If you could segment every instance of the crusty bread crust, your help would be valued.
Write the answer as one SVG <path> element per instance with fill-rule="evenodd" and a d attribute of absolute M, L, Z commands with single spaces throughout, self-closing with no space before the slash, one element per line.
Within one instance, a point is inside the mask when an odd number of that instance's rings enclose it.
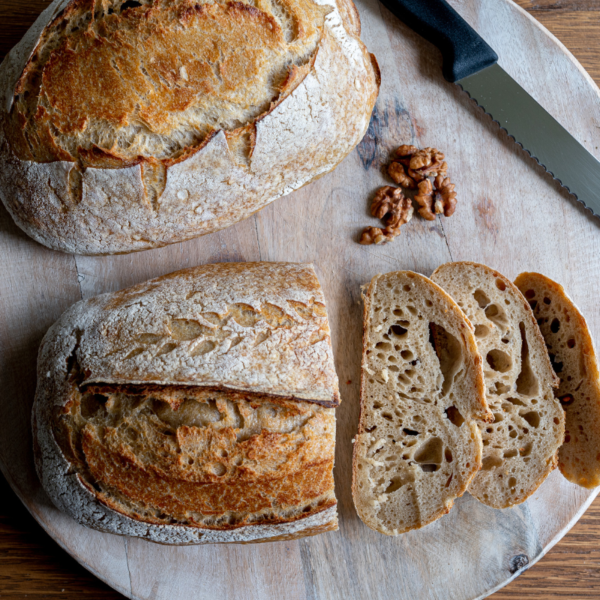
<path fill-rule="evenodd" d="M 553 371 L 544 342 L 532 312 L 523 295 L 509 279 L 485 265 L 465 261 L 442 264 L 432 275 L 432 279 L 446 290 L 455 299 L 475 328 L 475 336 L 479 350 L 483 357 L 487 401 L 494 415 L 494 422 L 481 425 L 484 448 L 482 469 L 469 487 L 469 492 L 481 502 L 495 508 L 506 508 L 523 502 L 534 493 L 557 464 L 557 454 L 564 435 L 564 413 L 551 388 L 558 386 L 558 379 Z"/>
<path fill-rule="evenodd" d="M 332 407 L 340 402 L 322 291 L 311 266 L 279 263 L 205 265 L 174 273 L 129 289 L 76 303 L 45 335 L 38 357 L 38 383 L 32 418 L 36 466 L 42 484 L 55 505 L 91 528 L 173 544 L 256 541 L 272 538 L 290 539 L 338 528 L 332 474 L 336 423 Z"/>
<path fill-rule="evenodd" d="M 374 277 L 364 296 L 364 327 L 359 430 L 354 442 L 352 487 L 354 503 L 360 518 L 372 529 L 388 535 L 395 535 L 422 527 L 448 513 L 455 499 L 463 494 L 481 466 L 482 443 L 476 420 L 488 421 L 492 417 L 486 405 L 481 361 L 470 324 L 452 298 L 440 287 L 424 276 L 411 272 L 398 272 Z M 437 331 L 437 340 L 431 346 L 430 331 Z M 399 335 L 395 332 L 398 328 L 407 330 Z"/>
<path fill-rule="evenodd" d="M 77 150 L 59 149 L 52 128 L 17 144 L 20 128 L 13 119 L 21 77 L 35 59 L 36 48 L 47 27 L 86 2 L 55 0 L 0 66 L 0 88 L 5 96 L 0 111 L 0 196 L 16 222 L 29 236 L 54 249 L 81 254 L 112 254 L 158 247 L 222 229 L 253 214 L 281 195 L 286 195 L 335 168 L 363 137 L 378 93 L 379 79 L 375 64 L 359 38 L 360 23 L 350 0 L 340 0 L 340 10 L 333 0 L 301 0 L 318 15 L 327 11 L 314 52 L 283 81 L 280 94 L 260 115 L 250 115 L 239 127 L 236 120 L 207 130 L 196 140 L 186 141 L 190 131 L 177 130 L 182 140 L 173 156 L 153 156 L 158 152 L 140 147 L 139 155 L 129 156 L 96 140 Z M 261 10 L 230 1 L 227 9 L 255 22 Z M 301 9 L 289 1 L 291 14 L 304 15 Z M 269 42 L 273 52 L 285 43 L 280 39 Z M 307 22 L 298 31 L 313 30 L 317 22 Z M 34 118 L 44 119 L 48 115 L 40 110 Z M 174 144 L 174 134 L 167 133 L 164 137 Z M 161 136 L 164 122 L 155 126 Z M 83 127 L 80 120 L 70 127 Z M 184 70 L 183 83 L 190 77 Z"/>
<path fill-rule="evenodd" d="M 538 273 L 521 273 L 514 282 L 528 301 L 536 318 L 561 384 L 554 394 L 560 399 L 566 416 L 565 441 L 558 453 L 558 465 L 561 472 L 569 481 L 588 489 L 600 486 L 600 372 L 593 340 L 584 317 L 561 285 Z"/>

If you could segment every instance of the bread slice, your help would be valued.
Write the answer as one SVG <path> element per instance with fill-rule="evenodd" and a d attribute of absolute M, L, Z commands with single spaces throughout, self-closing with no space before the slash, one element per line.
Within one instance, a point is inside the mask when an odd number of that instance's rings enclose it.
<path fill-rule="evenodd" d="M 560 379 L 560 385 L 555 394 L 560 400 L 566 416 L 565 440 L 559 451 L 559 469 L 568 480 L 585 488 L 593 488 L 600 485 L 600 376 L 597 359 L 592 338 L 584 318 L 561 285 L 538 273 L 523 273 L 515 279 L 515 284 L 525 296 L 533 311 L 547 346 L 554 368 Z"/>
<path fill-rule="evenodd" d="M 323 293 L 312 266 L 286 263 L 225 263 L 184 270 L 120 291 L 77 303 L 66 312 L 44 337 L 38 358 L 38 382 L 33 412 L 34 452 L 39 478 L 53 503 L 84 525 L 105 532 L 136 536 L 167 544 L 265 541 L 298 537 L 338 529 L 333 474 L 335 447 L 335 408 L 340 402 Z"/>
<path fill-rule="evenodd" d="M 424 526 L 447 513 L 456 498 L 462 495 L 480 467 L 482 450 L 481 437 L 475 419 L 491 418 L 485 402 L 481 361 L 470 325 L 454 301 L 439 287 L 423 276 L 412 272 L 404 271 L 377 276 L 371 281 L 364 298 L 364 339 L 362 365 L 360 423 L 354 446 L 352 491 L 357 512 L 366 525 L 384 534 L 395 535 Z M 437 340 L 436 349 L 433 343 L 434 334 Z"/>
<path fill-rule="evenodd" d="M 475 336 L 479 350 L 483 358 L 487 401 L 494 414 L 494 423 L 481 424 L 484 448 L 482 469 L 469 487 L 469 492 L 483 503 L 496 508 L 505 508 L 521 503 L 533 493 L 556 466 L 558 449 L 562 443 L 564 434 L 564 413 L 552 391 L 559 383 L 552 369 L 544 343 L 530 308 L 522 294 L 507 278 L 487 266 L 468 262 L 457 262 L 444 264 L 432 274 L 432 279 L 442 287 L 455 299 L 475 328 Z"/>

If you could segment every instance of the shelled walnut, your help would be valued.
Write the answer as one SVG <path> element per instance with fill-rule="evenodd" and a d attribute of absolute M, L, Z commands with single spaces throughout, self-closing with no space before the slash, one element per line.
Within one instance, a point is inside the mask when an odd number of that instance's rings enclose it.
<path fill-rule="evenodd" d="M 422 181 L 429 177 L 434 177 L 440 175 L 445 176 L 447 173 L 447 163 L 444 161 L 445 155 L 434 148 L 428 147 L 423 149 L 419 149 L 411 145 L 401 145 L 396 152 L 397 158 L 388 166 L 388 173 L 395 183 L 404 187 L 411 189 L 415 188 L 417 183 Z"/>
<path fill-rule="evenodd" d="M 374 197 L 371 209 L 373 216 L 386 220 L 386 227 L 382 229 L 375 227 L 368 227 L 363 231 L 359 242 L 364 245 L 373 244 L 379 244 L 391 241 L 400 234 L 401 225 L 407 223 L 412 217 L 414 211 L 411 200 L 404 196 L 401 189 L 390 186 L 386 186 L 379 189 Z"/>
<path fill-rule="evenodd" d="M 457 197 L 454 186 L 447 175 L 448 167 L 445 161 L 445 155 L 436 148 L 428 147 L 420 149 L 413 145 L 404 144 L 397 149 L 394 160 L 388 165 L 387 172 L 391 179 L 403 189 L 417 189 L 414 199 L 420 207 L 418 211 L 425 220 L 435 220 L 436 213 L 449 217 L 456 211 Z M 385 228 L 368 227 L 363 230 L 360 240 L 360 244 L 381 244 L 391 241 L 400 234 L 400 227 L 411 219 L 414 211 L 411 199 L 405 197 L 402 189 L 386 185 L 377 191 L 371 207 L 372 215 L 385 221 Z"/>

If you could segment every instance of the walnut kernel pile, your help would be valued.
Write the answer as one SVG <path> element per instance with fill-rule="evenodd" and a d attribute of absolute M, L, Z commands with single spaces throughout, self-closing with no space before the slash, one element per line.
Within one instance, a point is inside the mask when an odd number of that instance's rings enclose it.
<path fill-rule="evenodd" d="M 448 164 L 444 161 L 445 155 L 434 148 L 419 149 L 412 145 L 401 145 L 396 152 L 396 157 L 388 167 L 388 175 L 400 188 L 386 186 L 378 189 L 372 204 L 371 211 L 374 216 L 385 221 L 385 228 L 369 227 L 364 229 L 359 242 L 364 245 L 385 243 L 391 241 L 400 234 L 400 227 L 411 219 L 414 211 L 411 199 L 404 196 L 402 189 L 417 189 L 414 199 L 420 207 L 418 211 L 425 220 L 435 220 L 436 213 L 449 217 L 455 212 L 457 202 L 455 188 L 447 176 Z"/>

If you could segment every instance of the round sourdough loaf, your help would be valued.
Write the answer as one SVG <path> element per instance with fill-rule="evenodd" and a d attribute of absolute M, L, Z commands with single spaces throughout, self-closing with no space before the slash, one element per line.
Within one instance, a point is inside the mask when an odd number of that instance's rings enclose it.
<path fill-rule="evenodd" d="M 219 230 L 247 217 L 275 199 L 334 169 L 365 134 L 378 91 L 379 74 L 376 62 L 359 39 L 360 21 L 352 0 L 54 0 L 0 66 L 0 196 L 17 224 L 34 239 L 52 248 L 80 254 L 120 253 L 162 246 Z"/>
<path fill-rule="evenodd" d="M 32 415 L 35 463 L 42 485 L 55 505 L 85 526 L 105 532 L 135 536 L 166 544 L 271 541 L 307 536 L 338 529 L 333 473 L 335 449 L 335 408 L 340 401 L 324 295 L 312 266 L 286 263 L 220 263 L 176 272 L 119 292 L 106 294 L 74 304 L 46 333 L 38 355 L 38 382 Z"/>

